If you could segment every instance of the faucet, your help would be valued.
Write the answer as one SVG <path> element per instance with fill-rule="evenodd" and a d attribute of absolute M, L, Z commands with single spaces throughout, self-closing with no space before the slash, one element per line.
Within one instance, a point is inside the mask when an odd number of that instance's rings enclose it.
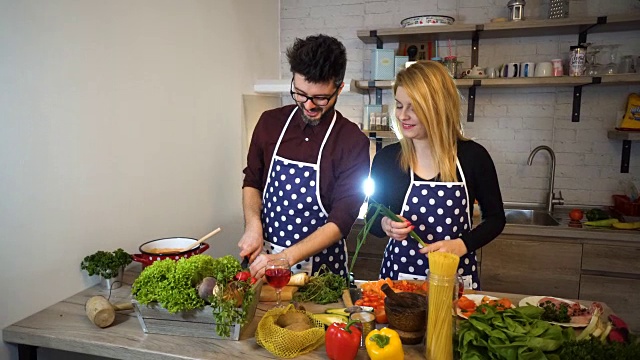
<path fill-rule="evenodd" d="M 531 166 L 533 159 L 537 153 L 541 150 L 545 150 L 549 153 L 550 157 L 550 168 L 549 185 L 548 190 L 546 207 L 549 214 L 553 214 L 554 205 L 564 205 L 564 200 L 561 191 L 559 193 L 559 197 L 556 198 L 554 191 L 554 181 L 555 175 L 556 159 L 554 151 L 550 147 L 542 145 L 533 149 L 528 158 L 527 165 Z"/>

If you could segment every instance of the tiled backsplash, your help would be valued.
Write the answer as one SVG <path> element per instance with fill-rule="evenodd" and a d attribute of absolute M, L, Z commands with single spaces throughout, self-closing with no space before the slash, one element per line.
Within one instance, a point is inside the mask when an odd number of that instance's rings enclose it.
<path fill-rule="evenodd" d="M 620 173 L 621 141 L 607 139 L 607 131 L 615 126 L 618 112 L 625 109 L 627 94 L 640 91 L 640 85 L 628 86 L 601 86 L 584 86 L 580 122 L 571 122 L 573 88 L 477 88 L 475 121 L 470 123 L 463 118 L 465 134 L 485 146 L 492 156 L 497 168 L 504 201 L 544 202 L 548 176 L 547 156 L 537 156 L 532 167 L 525 165 L 528 155 L 537 145 L 549 145 L 555 150 L 557 159 L 555 188 L 562 191 L 566 204 L 604 205 L 611 203 L 611 194 L 623 192 L 622 181 L 632 180 L 640 185 L 640 143 L 632 142 L 630 169 L 628 174 Z M 453 16 L 459 23 L 485 23 L 496 17 L 507 17 L 506 1 L 484 0 L 427 0 L 415 1 L 327 0 L 323 1 L 281 0 L 281 53 L 297 38 L 319 33 L 335 36 L 345 43 L 348 52 L 347 78 L 369 79 L 370 51 L 375 46 L 363 43 L 356 35 L 356 30 L 382 28 L 398 28 L 402 19 L 415 15 L 434 14 Z M 479 66 L 496 66 L 505 62 L 548 61 L 553 58 L 568 59 L 569 46 L 577 44 L 578 34 L 570 35 L 480 40 Z M 640 11 L 640 1 L 636 0 L 575 0 L 570 2 L 570 16 L 599 16 Z M 588 41 L 597 44 L 620 44 L 619 55 L 630 54 L 640 56 L 640 31 L 589 34 Z M 343 92 L 336 108 L 355 123 L 362 123 L 363 104 L 375 103 L 375 95 L 367 96 Z M 537 0 L 528 0 L 525 9 L 525 16 L 531 19 L 546 19 L 548 2 Z M 451 52 L 463 61 L 462 68 L 470 67 L 470 40 L 451 41 Z M 383 103 L 393 106 L 393 98 L 390 89 L 383 92 Z M 281 71 L 284 78 L 290 74 L 286 58 L 282 56 Z M 445 41 L 439 43 L 439 54 L 448 54 L 450 45 Z M 397 48 L 399 44 L 387 43 L 384 48 Z M 461 93 L 465 98 L 468 92 L 461 88 Z M 283 98 L 283 103 L 290 103 L 289 99 Z M 466 103 L 460 111 L 466 112 Z"/>

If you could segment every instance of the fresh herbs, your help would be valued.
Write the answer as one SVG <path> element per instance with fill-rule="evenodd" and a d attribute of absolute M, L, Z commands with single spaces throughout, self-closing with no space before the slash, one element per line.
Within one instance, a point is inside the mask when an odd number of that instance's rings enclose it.
<path fill-rule="evenodd" d="M 294 300 L 302 302 L 308 301 L 312 301 L 318 304 L 326 304 L 336 302 L 341 298 L 343 290 L 347 288 L 347 283 L 345 278 L 339 275 L 333 273 L 323 264 L 314 275 L 310 277 L 310 279 L 308 283 L 300 288 L 294 295 Z"/>
<path fill-rule="evenodd" d="M 550 301 L 546 301 L 539 305 L 544 311 L 541 316 L 542 320 L 561 323 L 568 323 L 572 320 L 569 314 L 569 305 L 566 303 L 561 303 L 557 305 Z"/>
<path fill-rule="evenodd" d="M 351 264 L 349 271 L 352 272 L 360 249 L 364 244 L 372 226 L 380 214 L 387 217 L 396 222 L 402 222 L 402 220 L 387 207 L 370 199 L 369 202 L 367 213 L 368 214 L 374 211 L 373 215 L 371 217 L 365 216 L 363 227 L 357 236 L 356 248 L 352 257 Z M 427 245 L 423 241 L 413 230 L 408 234 L 424 247 Z"/>
<path fill-rule="evenodd" d="M 573 360 L 577 359 L 584 360 L 635 360 L 640 359 L 640 342 L 636 341 L 629 343 L 607 342 L 603 342 L 597 339 L 592 339 L 588 340 L 566 342 L 559 353 L 560 360 Z"/>
<path fill-rule="evenodd" d="M 132 293 L 139 303 L 146 305 L 156 302 L 171 313 L 204 308 L 206 303 L 198 294 L 196 287 L 205 277 L 215 277 L 218 285 L 209 298 L 216 326 L 216 333 L 222 337 L 229 337 L 231 326 L 235 324 L 245 324 L 247 311 L 255 295 L 255 291 L 249 282 L 243 281 L 234 281 L 233 278 L 241 269 L 239 261 L 230 255 L 215 259 L 208 255 L 200 254 L 176 261 L 169 259 L 158 261 L 147 267 L 134 282 L 132 286 Z M 238 298 L 241 302 L 243 307 L 238 307 Z"/>
<path fill-rule="evenodd" d="M 132 262 L 131 255 L 126 252 L 123 249 L 119 248 L 112 252 L 102 251 L 98 251 L 95 253 L 84 258 L 80 265 L 82 270 L 86 270 L 89 276 L 99 275 L 106 279 L 109 279 L 118 276 L 120 270 L 128 265 Z"/>

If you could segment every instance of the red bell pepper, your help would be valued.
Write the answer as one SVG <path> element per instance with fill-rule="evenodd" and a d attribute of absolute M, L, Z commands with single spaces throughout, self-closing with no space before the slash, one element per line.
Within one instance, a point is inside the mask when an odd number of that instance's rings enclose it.
<path fill-rule="evenodd" d="M 329 326 L 325 334 L 325 342 L 327 354 L 330 360 L 352 360 L 356 358 L 360 345 L 362 333 L 358 328 L 352 325 L 359 321 L 351 320 L 347 324 L 334 322 L 333 324 Z"/>

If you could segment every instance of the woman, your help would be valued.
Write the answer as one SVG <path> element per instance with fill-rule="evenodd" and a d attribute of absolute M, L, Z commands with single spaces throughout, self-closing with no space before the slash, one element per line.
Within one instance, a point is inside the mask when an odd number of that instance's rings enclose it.
<path fill-rule="evenodd" d="M 371 175 L 375 185 L 375 191 L 371 199 L 388 207 L 404 221 L 396 222 L 387 217 L 375 222 L 371 230 L 376 236 L 389 236 L 380 272 L 380 278 L 403 279 L 424 279 L 428 271 L 428 261 L 424 254 L 435 251 L 451 252 L 461 257 L 458 271 L 465 283 L 465 288 L 480 289 L 475 251 L 488 243 L 501 233 L 505 224 L 504 210 L 495 167 L 486 149 L 479 144 L 463 136 L 460 121 L 460 97 L 455 84 L 445 68 L 437 62 L 419 61 L 398 74 L 394 85 L 396 126 L 403 136 L 399 142 L 385 147 L 376 154 L 372 164 Z M 476 198 L 482 210 L 482 222 L 472 229 L 472 215 Z M 413 229 L 428 246 L 422 247 L 408 235 Z"/>

